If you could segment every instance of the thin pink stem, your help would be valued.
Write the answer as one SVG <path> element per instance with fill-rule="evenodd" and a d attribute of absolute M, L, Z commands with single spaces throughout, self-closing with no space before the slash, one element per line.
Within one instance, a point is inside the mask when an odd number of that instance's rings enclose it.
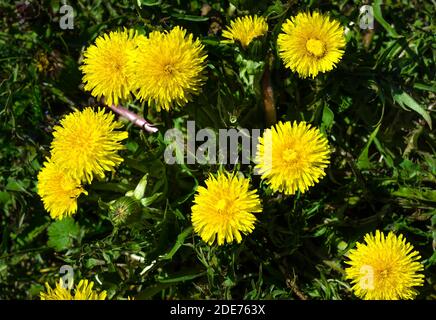
<path fill-rule="evenodd" d="M 154 133 L 158 131 L 158 129 L 148 122 L 142 117 L 138 115 L 123 107 L 116 105 L 107 105 L 112 111 L 125 118 L 131 122 L 135 125 L 141 128 L 150 133 Z"/>

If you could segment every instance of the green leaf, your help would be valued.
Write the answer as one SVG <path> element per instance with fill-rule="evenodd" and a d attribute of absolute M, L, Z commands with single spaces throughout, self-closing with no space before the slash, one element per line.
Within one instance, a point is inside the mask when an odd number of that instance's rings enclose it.
<path fill-rule="evenodd" d="M 28 188 L 30 184 L 30 180 L 28 179 L 20 180 L 16 180 L 12 178 L 9 178 L 6 186 L 6 190 L 19 192 L 23 192 L 29 195 L 32 195 L 26 189 Z"/>
<path fill-rule="evenodd" d="M 140 293 L 134 298 L 137 300 L 143 300 L 152 298 L 155 295 L 163 290 L 164 290 L 170 286 L 170 283 L 158 283 L 147 287 Z"/>
<path fill-rule="evenodd" d="M 286 13 L 286 7 L 281 1 L 277 0 L 274 4 L 270 5 L 267 9 L 263 14 L 263 16 L 269 17 L 272 19 L 276 19 Z"/>
<path fill-rule="evenodd" d="M 192 227 L 187 227 L 183 232 L 179 234 L 177 238 L 176 243 L 170 251 L 166 254 L 161 257 L 162 260 L 171 260 L 174 255 L 180 248 L 184 243 L 185 239 L 192 233 Z"/>
<path fill-rule="evenodd" d="M 368 141 L 358 158 L 357 165 L 358 168 L 362 170 L 364 169 L 368 169 L 372 166 L 369 160 L 368 155 L 369 148 L 377 135 L 380 126 L 379 124 L 371 134 Z"/>
<path fill-rule="evenodd" d="M 192 280 L 203 276 L 207 274 L 206 273 L 204 270 L 204 272 L 191 274 L 191 273 L 186 274 L 169 278 L 161 279 L 157 280 L 161 283 L 174 283 Z"/>
<path fill-rule="evenodd" d="M 11 198 L 10 194 L 8 192 L 0 191 L 0 204 L 2 203 L 4 204 L 8 203 L 8 202 Z"/>
<path fill-rule="evenodd" d="M 185 14 L 173 13 L 172 16 L 177 19 L 182 20 L 196 22 L 208 21 L 210 17 L 204 16 L 187 15 Z"/>
<path fill-rule="evenodd" d="M 138 184 L 133 193 L 134 198 L 138 199 L 136 200 L 140 200 L 144 197 L 145 191 L 147 184 L 148 178 L 148 174 L 145 174 Z"/>
<path fill-rule="evenodd" d="M 90 187 L 91 190 L 102 191 L 110 191 L 112 192 L 124 194 L 130 190 L 131 186 L 130 186 L 120 183 L 106 182 L 102 182 L 96 181 L 91 184 Z"/>
<path fill-rule="evenodd" d="M 330 130 L 333 124 L 334 120 L 334 114 L 332 110 L 326 105 L 325 105 L 323 109 L 322 119 L 322 123 L 321 128 L 323 131 Z"/>
<path fill-rule="evenodd" d="M 394 161 L 392 157 L 384 147 L 380 141 L 375 137 L 374 139 L 374 143 L 378 150 L 383 156 L 383 158 L 386 163 L 389 167 L 394 168 Z"/>
<path fill-rule="evenodd" d="M 436 252 L 434 252 L 430 258 L 429 257 L 428 263 L 430 266 L 435 265 L 436 265 Z"/>
<path fill-rule="evenodd" d="M 205 37 L 203 38 L 202 39 L 202 44 L 205 44 L 213 46 L 217 46 L 221 45 L 221 43 L 218 39 L 212 38 L 208 37 L 210 38 Z"/>
<path fill-rule="evenodd" d="M 105 262 L 94 258 L 90 258 L 86 261 L 85 266 L 86 268 L 91 269 L 95 267 L 96 266 L 98 266 L 104 264 Z"/>
<path fill-rule="evenodd" d="M 140 200 L 142 205 L 145 207 L 148 207 L 155 201 L 164 193 L 156 193 L 149 197 L 145 197 Z"/>
<path fill-rule="evenodd" d="M 408 108 L 411 109 L 421 115 L 425 120 L 431 129 L 432 129 L 432 121 L 430 116 L 428 112 L 409 95 L 404 91 L 400 90 L 397 90 L 393 89 L 392 95 L 394 100 L 402 107 L 406 109 Z"/>
<path fill-rule="evenodd" d="M 399 197 L 411 199 L 416 200 L 433 202 L 436 203 L 436 191 L 428 188 L 423 188 L 419 189 L 406 187 L 400 187 L 398 191 L 393 191 L 392 194 Z"/>
<path fill-rule="evenodd" d="M 73 244 L 73 240 L 79 237 L 80 231 L 80 226 L 75 222 L 73 218 L 69 217 L 53 222 L 48 228 L 48 236 L 49 238 L 47 244 L 49 247 L 53 248 L 57 251 L 61 251 L 70 248 Z"/>
<path fill-rule="evenodd" d="M 383 17 L 381 8 L 382 0 L 375 0 L 373 6 L 374 17 L 382 26 L 388 33 L 391 37 L 399 37 L 398 33 L 395 30 Z"/>
<path fill-rule="evenodd" d="M 26 235 L 24 241 L 26 244 L 30 244 L 33 243 L 36 238 L 46 230 L 50 223 L 51 222 L 47 222 L 47 223 L 40 225 L 36 227 Z"/>
<path fill-rule="evenodd" d="M 414 86 L 415 89 L 424 90 L 422 91 L 427 91 L 431 92 L 436 93 L 436 86 L 434 85 L 428 85 L 420 83 L 415 83 Z"/>
<path fill-rule="evenodd" d="M 39 296 L 39 293 L 45 289 L 43 285 L 39 284 L 31 284 L 30 289 L 29 287 L 28 291 L 31 296 L 35 298 Z"/>
<path fill-rule="evenodd" d="M 156 6 L 161 4 L 162 2 L 162 0 L 137 0 L 137 5 L 140 7 L 142 7 L 142 5 L 147 6 Z"/>

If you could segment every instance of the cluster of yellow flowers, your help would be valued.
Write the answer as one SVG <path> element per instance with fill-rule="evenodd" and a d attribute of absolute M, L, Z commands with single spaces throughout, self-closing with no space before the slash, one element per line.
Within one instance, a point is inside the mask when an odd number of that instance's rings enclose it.
<path fill-rule="evenodd" d="M 368 233 L 365 237 L 366 244 L 357 243 L 357 248 L 349 251 L 346 272 L 346 278 L 352 281 L 354 294 L 362 299 L 375 300 L 413 299 L 418 293 L 413 287 L 424 285 L 424 275 L 418 273 L 424 269 L 419 254 L 401 235 L 397 236 L 391 232 L 386 236 L 377 230 L 374 235 Z M 280 123 L 265 131 L 259 142 L 256 158 L 256 167 L 273 190 L 292 195 L 298 190 L 303 193 L 325 174 L 324 169 L 328 166 L 330 150 L 326 138 L 322 136 L 318 130 L 304 123 Z M 219 246 L 225 242 L 241 241 L 241 233 L 246 234 L 253 231 L 256 219 L 253 214 L 261 211 L 261 204 L 255 190 L 249 192 L 247 179 L 219 173 L 217 179 L 211 176 L 206 182 L 206 188 L 200 187 L 194 200 L 195 204 L 192 209 L 192 219 L 195 231 L 210 245 L 216 238 Z M 283 32 L 278 37 L 278 51 L 286 66 L 304 78 L 309 76 L 314 77 L 320 73 L 330 71 L 342 57 L 345 40 L 339 23 L 316 13 L 301 13 L 284 23 L 282 27 Z M 266 33 L 268 29 L 265 19 L 254 16 L 242 18 L 232 22 L 228 30 L 223 32 L 223 36 L 230 39 L 226 42 L 238 41 L 246 48 L 253 39 Z"/>
<path fill-rule="evenodd" d="M 321 134 L 317 128 L 313 128 L 304 122 L 297 123 L 285 122 L 280 122 L 270 129 L 265 130 L 258 142 L 255 168 L 274 192 L 282 192 L 287 195 L 292 195 L 299 191 L 303 193 L 325 175 L 324 169 L 328 166 L 330 151 L 326 138 Z M 192 220 L 194 229 L 201 237 L 205 241 L 210 244 L 217 240 L 218 245 L 235 241 L 240 244 L 242 238 L 240 233 L 246 234 L 253 232 L 256 219 L 252 213 L 261 212 L 262 208 L 257 194 L 257 190 L 249 191 L 249 181 L 242 177 L 238 178 L 228 172 L 218 172 L 217 177 L 210 176 L 206 183 L 206 188 L 200 186 L 194 200 L 195 204 L 192 209 Z"/>
<path fill-rule="evenodd" d="M 205 79 L 206 56 L 203 45 L 179 26 L 168 32 L 152 32 L 146 37 L 131 30 L 112 32 L 99 38 L 85 51 L 83 64 L 81 68 L 84 74 L 85 89 L 98 98 L 104 97 L 107 104 L 116 104 L 132 95 L 147 102 L 158 110 L 182 106 L 198 94 Z M 73 214 L 77 209 L 77 197 L 85 192 L 81 183 L 90 183 L 94 176 L 104 177 L 106 171 L 112 171 L 122 160 L 117 153 L 122 147 L 120 141 L 127 138 L 127 132 L 114 130 L 120 127 L 110 115 L 88 109 L 68 115 L 54 131 L 54 139 L 51 150 L 52 155 L 38 176 L 38 191 L 52 217 L 59 218 Z M 304 122 L 280 122 L 265 131 L 258 143 L 255 168 L 273 191 L 291 195 L 298 191 L 304 193 L 324 176 L 331 152 L 327 140 L 319 130 Z M 386 236 L 378 230 L 373 237 L 370 233 L 364 237 L 366 244 L 358 243 L 356 249 L 350 251 L 346 277 L 352 281 L 356 295 L 365 299 L 412 299 L 418 293 L 412 288 L 423 284 L 423 276 L 417 273 L 423 269 L 419 255 L 403 237 L 390 233 Z M 204 186 L 199 187 L 195 196 L 191 217 L 194 230 L 204 241 L 211 245 L 215 242 L 219 245 L 242 241 L 242 236 L 254 231 L 256 220 L 255 213 L 262 213 L 262 205 L 257 190 L 251 190 L 249 179 L 235 173 L 220 171 L 216 175 L 210 174 Z M 340 23 L 316 12 L 312 13 L 301 13 L 285 22 L 277 39 L 278 51 L 286 66 L 304 78 L 332 70 L 344 54 L 345 39 Z M 223 33 L 226 43 L 239 41 L 243 48 L 248 47 L 252 40 L 268 33 L 266 18 L 255 16 L 235 19 Z M 45 299 L 86 297 L 100 299 L 105 298 L 105 294 L 98 295 L 91 292 L 92 287 L 82 283 L 78 287 L 74 296 L 67 290 L 59 287 L 55 289 L 47 288 L 48 293 L 40 295 Z"/>
<path fill-rule="evenodd" d="M 107 105 L 118 104 L 120 100 L 127 99 L 133 94 L 139 99 L 147 102 L 158 110 L 163 109 L 168 110 L 175 106 L 182 106 L 192 99 L 192 95 L 198 95 L 205 79 L 204 74 L 207 56 L 200 41 L 180 27 L 177 26 L 168 32 L 153 31 L 146 37 L 131 29 L 106 34 L 97 38 L 94 44 L 86 49 L 81 69 L 84 74 L 85 89 L 90 91 L 93 96 L 99 99 L 104 96 Z M 304 78 L 309 76 L 314 77 L 320 73 L 332 70 L 342 57 L 344 50 L 345 42 L 343 31 L 338 22 L 316 12 L 312 13 L 301 13 L 291 19 L 287 20 L 277 41 L 279 53 L 286 66 Z M 245 49 L 254 39 L 266 34 L 269 29 L 265 17 L 247 16 L 232 21 L 228 29 L 223 31 L 224 43 L 231 43 L 238 41 Z"/>
<path fill-rule="evenodd" d="M 201 43 L 198 39 L 194 41 L 192 34 L 187 35 L 187 31 L 177 26 L 170 31 L 164 33 L 156 31 L 150 33 L 148 37 L 138 34 L 132 30 L 126 30 L 119 32 L 111 32 L 98 38 L 93 46 L 88 47 L 84 54 L 83 64 L 81 68 L 84 74 L 85 89 L 90 90 L 92 95 L 98 98 L 105 97 L 107 105 L 118 104 L 120 100 L 128 98 L 132 93 L 139 99 L 147 102 L 158 110 L 162 108 L 168 110 L 174 106 L 181 106 L 191 100 L 192 96 L 198 94 L 199 90 L 205 79 L 203 75 L 206 57 Z"/>
<path fill-rule="evenodd" d="M 51 156 L 45 163 L 38 175 L 38 193 L 42 199 L 45 208 L 54 219 L 60 219 L 73 214 L 77 211 L 77 199 L 82 193 L 87 194 L 82 185 L 84 183 L 91 183 L 94 175 L 103 178 L 106 171 L 112 171 L 124 160 L 116 153 L 124 147 L 119 143 L 128 137 L 128 132 L 118 130 L 122 125 L 114 120 L 114 114 L 106 113 L 101 109 L 95 112 L 92 108 L 86 108 L 81 111 L 76 111 L 68 115 L 61 120 L 60 125 L 54 127 L 53 138 L 51 146 Z"/>
<path fill-rule="evenodd" d="M 319 74 L 332 70 L 340 60 L 344 52 L 345 41 L 342 29 L 338 21 L 332 20 L 327 16 L 322 15 L 317 12 L 312 13 L 300 13 L 285 22 L 282 27 L 282 33 L 279 34 L 277 41 L 279 54 L 285 64 L 285 66 L 296 72 L 303 78 L 310 76 L 313 78 Z M 232 22 L 227 30 L 223 31 L 223 37 L 228 38 L 224 42 L 230 42 L 239 41 L 243 47 L 247 47 L 253 39 L 263 35 L 268 31 L 268 26 L 264 17 L 249 17 L 239 18 Z"/>

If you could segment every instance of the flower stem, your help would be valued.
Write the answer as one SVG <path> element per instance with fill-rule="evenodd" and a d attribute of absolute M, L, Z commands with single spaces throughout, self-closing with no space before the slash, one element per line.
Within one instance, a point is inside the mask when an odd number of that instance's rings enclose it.
<path fill-rule="evenodd" d="M 123 107 L 116 105 L 108 105 L 108 106 L 112 111 L 125 118 L 131 122 L 135 125 L 141 128 L 150 133 L 154 133 L 158 131 L 158 129 L 148 122 L 142 117 L 134 113 Z"/>
<path fill-rule="evenodd" d="M 273 89 L 271 82 L 270 69 L 270 65 L 272 62 L 272 57 L 270 57 L 266 63 L 264 73 L 262 79 L 262 88 L 264 108 L 266 122 L 267 126 L 274 125 L 277 121 Z"/>

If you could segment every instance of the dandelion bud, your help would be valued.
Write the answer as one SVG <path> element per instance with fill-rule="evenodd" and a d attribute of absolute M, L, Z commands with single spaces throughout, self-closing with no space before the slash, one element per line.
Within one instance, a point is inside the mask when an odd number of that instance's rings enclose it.
<path fill-rule="evenodd" d="M 109 217 L 113 225 L 116 226 L 127 225 L 137 221 L 142 211 L 141 205 L 139 201 L 131 197 L 124 196 L 118 199 L 110 206 Z"/>

